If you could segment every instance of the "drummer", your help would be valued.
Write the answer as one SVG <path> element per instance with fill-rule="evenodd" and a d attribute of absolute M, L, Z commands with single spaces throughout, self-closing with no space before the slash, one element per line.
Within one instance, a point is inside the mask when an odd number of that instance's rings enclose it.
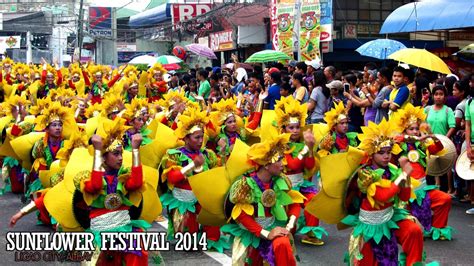
<path fill-rule="evenodd" d="M 428 125 L 424 122 L 427 116 L 421 107 L 414 107 L 410 102 L 404 108 L 395 113 L 392 119 L 397 127 L 397 131 L 403 134 L 395 138 L 402 150 L 400 155 L 407 157 L 413 169 L 411 177 L 422 183 L 414 188 L 416 199 L 410 199 L 408 207 L 412 215 L 416 217 L 420 222 L 424 229 L 424 235 L 433 238 L 433 240 L 451 240 L 452 227 L 447 226 L 449 213 L 451 206 L 451 199 L 450 195 L 439 190 L 436 185 L 426 185 L 427 154 L 436 155 L 443 151 L 443 144 L 431 133 Z"/>

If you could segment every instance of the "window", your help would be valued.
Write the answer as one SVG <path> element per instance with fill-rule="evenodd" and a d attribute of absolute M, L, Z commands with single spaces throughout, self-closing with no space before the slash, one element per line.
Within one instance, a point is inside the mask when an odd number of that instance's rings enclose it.
<path fill-rule="evenodd" d="M 358 11 L 356 10 L 347 10 L 347 19 L 350 20 L 358 20 Z"/>
<path fill-rule="evenodd" d="M 359 0 L 359 9 L 369 9 L 369 0 Z"/>
<path fill-rule="evenodd" d="M 370 13 L 370 17 L 372 21 L 377 20 L 375 21 L 380 21 L 381 18 L 380 17 L 381 14 L 380 11 L 376 10 L 371 10 Z"/>
<path fill-rule="evenodd" d="M 370 14 L 369 10 L 360 10 L 359 13 L 359 19 L 362 20 L 370 20 Z"/>

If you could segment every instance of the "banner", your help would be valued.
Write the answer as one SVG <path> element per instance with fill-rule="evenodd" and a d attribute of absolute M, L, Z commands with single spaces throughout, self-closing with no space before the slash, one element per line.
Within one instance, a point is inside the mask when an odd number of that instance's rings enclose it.
<path fill-rule="evenodd" d="M 320 4 L 321 14 L 321 18 L 320 22 L 321 26 L 321 34 L 320 39 L 322 42 L 331 41 L 332 39 L 333 14 L 333 1 L 331 0 L 319 0 Z"/>
<path fill-rule="evenodd" d="M 281 3 L 277 5 L 276 14 L 278 23 L 277 25 L 276 36 L 275 36 L 277 44 L 276 50 L 282 51 L 287 54 L 293 59 L 293 36 L 295 16 L 295 8 L 294 4 Z"/>
<path fill-rule="evenodd" d="M 89 33 L 95 36 L 112 37 L 112 7 L 89 7 Z"/>
<path fill-rule="evenodd" d="M 20 46 L 21 36 L 1 36 L 0 39 L 0 53 L 5 53 L 6 49 L 9 48 L 20 48 Z"/>
<path fill-rule="evenodd" d="M 222 51 L 231 50 L 235 49 L 233 38 L 233 31 L 231 30 L 225 30 L 227 31 L 222 31 L 209 34 L 209 40 L 210 48 L 214 51 Z"/>
<path fill-rule="evenodd" d="M 310 3 L 303 2 L 301 8 L 301 15 L 299 37 L 299 47 L 302 61 L 308 60 L 312 60 L 320 57 L 319 43 L 320 41 L 320 19 L 321 15 L 319 1 L 314 1 Z"/>

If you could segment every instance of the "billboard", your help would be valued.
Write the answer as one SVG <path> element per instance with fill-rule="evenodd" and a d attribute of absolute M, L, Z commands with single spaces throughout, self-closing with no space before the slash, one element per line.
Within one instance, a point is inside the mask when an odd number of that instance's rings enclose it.
<path fill-rule="evenodd" d="M 105 37 L 112 37 L 112 7 L 89 7 L 89 32 L 91 35 Z"/>
<path fill-rule="evenodd" d="M 178 25 L 181 22 L 183 22 L 204 14 L 210 11 L 212 7 L 212 4 L 172 4 L 172 21 L 174 26 Z M 202 27 L 203 29 L 208 30 L 212 29 L 212 21 L 207 19 Z"/>

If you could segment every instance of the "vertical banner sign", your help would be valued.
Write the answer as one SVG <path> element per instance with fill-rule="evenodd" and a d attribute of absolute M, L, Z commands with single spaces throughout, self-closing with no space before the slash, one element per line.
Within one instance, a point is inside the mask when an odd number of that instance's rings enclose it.
<path fill-rule="evenodd" d="M 112 37 L 112 7 L 89 7 L 89 34 L 96 36 L 108 37 Z"/>
<path fill-rule="evenodd" d="M 281 3 L 277 5 L 277 19 L 278 23 L 276 35 L 277 45 L 277 50 L 281 51 L 287 54 L 293 59 L 293 37 L 295 14 L 295 9 L 294 4 Z"/>
<path fill-rule="evenodd" d="M 332 39 L 332 31 L 333 17 L 332 0 L 318 0 L 320 1 L 321 13 L 321 36 L 320 38 L 321 42 L 331 41 Z"/>
<path fill-rule="evenodd" d="M 278 0 L 270 0 L 270 24 L 271 22 L 270 31 L 273 49 L 276 50 L 278 50 L 278 38 L 277 33 L 278 25 L 277 8 Z"/>
<path fill-rule="evenodd" d="M 319 1 L 314 1 L 310 3 L 303 2 L 301 8 L 301 19 L 299 41 L 301 57 L 301 60 L 312 60 L 320 57 L 319 43 L 320 41 L 320 15 L 321 17 Z"/>

